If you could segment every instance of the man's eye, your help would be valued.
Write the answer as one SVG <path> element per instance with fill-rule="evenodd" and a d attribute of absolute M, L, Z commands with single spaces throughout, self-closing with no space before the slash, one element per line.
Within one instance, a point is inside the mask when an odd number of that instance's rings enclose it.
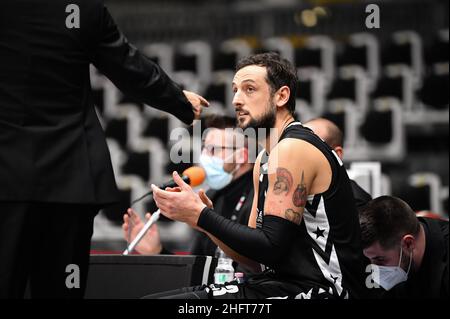
<path fill-rule="evenodd" d="M 252 87 L 248 87 L 247 90 L 247 92 L 251 92 L 250 93 L 255 91 L 256 90 Z"/>

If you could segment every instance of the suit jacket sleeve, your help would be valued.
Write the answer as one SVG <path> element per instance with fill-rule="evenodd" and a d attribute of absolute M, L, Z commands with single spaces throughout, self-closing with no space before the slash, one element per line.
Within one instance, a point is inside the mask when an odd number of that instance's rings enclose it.
<path fill-rule="evenodd" d="M 118 28 L 106 7 L 103 6 L 100 19 L 99 32 L 93 47 L 92 63 L 116 85 L 121 90 L 126 94 L 158 109 L 165 111 L 174 115 L 186 124 L 191 124 L 194 118 L 194 114 L 192 110 L 192 106 L 183 93 L 180 87 L 168 77 L 168 76 L 158 65 L 146 57 L 133 46 L 128 41 Z"/>

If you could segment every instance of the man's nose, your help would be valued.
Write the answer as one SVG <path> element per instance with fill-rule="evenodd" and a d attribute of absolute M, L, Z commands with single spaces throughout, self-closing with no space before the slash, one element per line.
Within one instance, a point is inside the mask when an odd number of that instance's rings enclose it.
<path fill-rule="evenodd" d="M 233 105 L 236 109 L 241 107 L 243 106 L 243 102 L 241 98 L 241 96 L 239 92 L 236 92 L 233 97 L 232 103 Z"/>

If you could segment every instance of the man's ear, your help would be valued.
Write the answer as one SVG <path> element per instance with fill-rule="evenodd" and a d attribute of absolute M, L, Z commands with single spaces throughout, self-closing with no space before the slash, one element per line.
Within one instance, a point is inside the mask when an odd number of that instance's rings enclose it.
<path fill-rule="evenodd" d="M 334 150 L 338 156 L 342 161 L 343 157 L 343 148 L 340 146 L 338 146 L 334 148 Z"/>
<path fill-rule="evenodd" d="M 416 240 L 414 236 L 410 234 L 405 234 L 407 235 L 403 236 L 402 243 L 402 247 L 404 251 L 408 251 L 409 252 L 415 250 Z"/>
<path fill-rule="evenodd" d="M 275 104 L 277 107 L 281 107 L 286 105 L 288 103 L 291 94 L 290 89 L 288 86 L 283 86 L 276 92 L 275 97 Z"/>

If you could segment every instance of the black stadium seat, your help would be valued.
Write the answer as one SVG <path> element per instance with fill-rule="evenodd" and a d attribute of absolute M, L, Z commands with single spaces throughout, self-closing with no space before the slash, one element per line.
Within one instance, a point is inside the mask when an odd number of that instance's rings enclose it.
<path fill-rule="evenodd" d="M 337 66 L 356 65 L 360 66 L 366 70 L 368 69 L 367 52 L 366 53 L 367 48 L 364 46 L 360 47 L 356 47 L 349 44 L 347 44 L 344 48 L 342 53 L 337 57 Z"/>
<path fill-rule="evenodd" d="M 188 55 L 181 53 L 176 53 L 174 59 L 174 70 L 177 71 L 190 71 L 195 73 L 197 70 L 197 57 L 194 55 Z"/>
<path fill-rule="evenodd" d="M 151 180 L 150 171 L 150 157 L 151 155 L 147 152 L 134 152 L 128 151 L 127 153 L 128 157 L 127 161 L 123 164 L 122 170 L 123 174 L 128 175 L 136 175 L 140 177 L 145 181 Z"/>
<path fill-rule="evenodd" d="M 423 86 L 419 92 L 419 96 L 421 101 L 426 105 L 432 107 L 436 109 L 443 109 L 448 108 L 449 104 L 449 73 L 444 75 L 430 75 L 425 78 Z"/>
<path fill-rule="evenodd" d="M 106 137 L 112 138 L 117 141 L 122 148 L 126 148 L 127 142 L 127 137 L 128 121 L 125 119 L 113 119 L 109 121 L 108 122 L 106 126 L 105 133 Z"/>
<path fill-rule="evenodd" d="M 366 113 L 366 117 L 363 124 L 360 128 L 360 132 L 363 137 L 368 141 L 375 144 L 386 144 L 390 142 L 393 137 L 392 124 L 393 118 L 393 114 L 391 110 L 387 109 L 382 111 L 372 110 Z"/>
<path fill-rule="evenodd" d="M 412 58 L 411 54 L 412 50 L 410 43 L 401 44 L 391 43 L 385 48 L 382 53 L 382 65 L 399 64 L 404 64 L 410 66 L 412 65 Z"/>
<path fill-rule="evenodd" d="M 295 54 L 295 61 L 297 68 L 310 67 L 315 67 L 321 69 L 322 69 L 321 50 L 319 49 L 303 48 L 301 49 L 296 49 Z"/>
<path fill-rule="evenodd" d="M 431 210 L 430 193 L 430 185 L 423 185 L 414 187 L 410 185 L 406 185 L 403 189 L 401 196 L 401 198 L 407 202 L 411 207 L 415 211 Z"/>
<path fill-rule="evenodd" d="M 347 98 L 353 101 L 356 101 L 356 79 L 342 79 L 338 78 L 333 81 L 332 87 L 327 97 L 329 99 L 343 98 Z"/>
<path fill-rule="evenodd" d="M 265 47 L 262 47 L 258 48 L 254 50 L 254 54 L 266 53 L 270 52 L 273 53 L 280 54 L 282 53 L 278 50 L 270 49 Z"/>
<path fill-rule="evenodd" d="M 393 97 L 397 98 L 401 101 L 403 101 L 403 79 L 400 77 L 383 77 L 378 80 L 375 90 L 374 90 L 371 95 L 372 98 L 387 97 Z"/>
<path fill-rule="evenodd" d="M 306 101 L 310 106 L 312 103 L 312 82 L 309 78 L 304 80 L 300 80 L 298 81 L 297 90 L 297 96 L 296 94 L 297 99 L 300 99 Z"/>
<path fill-rule="evenodd" d="M 448 64 L 449 58 L 449 42 L 444 40 L 440 37 L 436 37 L 429 47 L 426 48 L 425 57 L 427 65 L 432 65 L 438 63 L 447 62 Z"/>
<path fill-rule="evenodd" d="M 217 51 L 214 53 L 213 60 L 213 70 L 215 71 L 226 70 L 230 70 L 234 71 L 238 57 L 236 53 L 235 52 L 227 53 L 221 51 Z"/>
<path fill-rule="evenodd" d="M 207 100 L 211 102 L 214 101 L 219 102 L 223 105 L 225 106 L 226 102 L 226 93 L 227 87 L 225 84 L 221 84 L 211 83 L 207 88 L 204 94 L 204 96 Z"/>
<path fill-rule="evenodd" d="M 149 120 L 146 126 L 143 131 L 142 135 L 145 137 L 154 137 L 160 139 L 163 144 L 163 145 L 167 145 L 169 140 L 169 118 L 165 117 L 167 118 L 153 118 Z"/>

